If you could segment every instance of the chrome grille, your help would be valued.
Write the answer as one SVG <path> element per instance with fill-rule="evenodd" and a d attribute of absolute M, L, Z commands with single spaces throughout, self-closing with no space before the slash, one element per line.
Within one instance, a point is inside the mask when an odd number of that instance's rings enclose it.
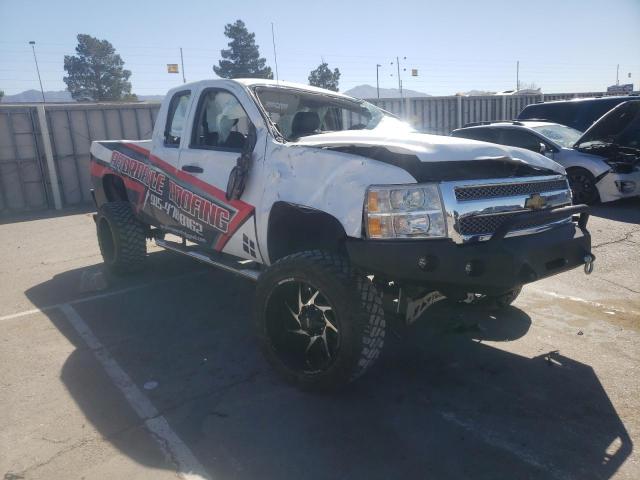
<path fill-rule="evenodd" d="M 458 225 L 460 234 L 465 235 L 488 235 L 492 234 L 505 222 L 512 219 L 515 216 L 521 214 L 521 212 L 516 212 L 516 213 L 493 215 L 473 216 L 465 217 L 459 220 Z M 548 220 L 533 220 L 517 227 L 519 230 L 537 227 L 548 223 Z"/>
<path fill-rule="evenodd" d="M 539 206 L 542 200 L 542 208 L 555 208 L 571 204 L 571 193 L 565 177 L 559 174 L 551 176 L 504 178 L 442 182 L 440 186 L 446 214 L 448 233 L 454 242 L 461 244 L 468 242 L 488 240 L 504 222 L 512 219 L 514 215 L 531 213 L 531 222 L 523 224 L 519 223 L 518 227 L 508 232 L 505 237 L 538 233 L 561 223 L 569 222 L 570 218 L 553 221 L 540 221 L 538 216 L 533 213 L 539 210 L 529 204 L 534 194 L 540 195 L 540 199 L 536 199 L 535 204 Z"/>
<path fill-rule="evenodd" d="M 516 183 L 499 184 L 456 187 L 454 191 L 457 201 L 464 201 L 503 197 L 507 197 L 562 190 L 568 189 L 566 180 L 551 180 L 551 181 Z"/>

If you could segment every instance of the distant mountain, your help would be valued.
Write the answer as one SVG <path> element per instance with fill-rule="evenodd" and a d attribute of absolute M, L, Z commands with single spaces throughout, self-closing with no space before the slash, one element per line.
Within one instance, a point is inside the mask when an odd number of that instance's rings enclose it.
<path fill-rule="evenodd" d="M 367 85 L 366 84 L 354 87 L 342 93 L 354 97 L 364 99 L 373 99 L 377 98 L 377 91 L 375 86 Z M 394 89 L 380 88 L 380 98 L 400 98 L 399 89 Z M 403 97 L 428 97 L 432 95 L 420 92 L 407 89 L 403 89 Z"/>
<path fill-rule="evenodd" d="M 6 95 L 1 99 L 2 103 L 38 103 L 42 101 L 42 93 L 38 90 L 29 90 L 13 95 Z M 60 91 L 44 91 L 46 102 L 54 103 L 75 102 L 68 91 L 64 90 Z M 164 95 L 137 95 L 139 101 L 156 102 L 163 101 Z"/>
<path fill-rule="evenodd" d="M 137 95 L 137 97 L 140 101 L 153 102 L 160 102 L 164 99 L 165 95 Z"/>
<path fill-rule="evenodd" d="M 13 95 L 5 95 L 2 99 L 2 103 L 33 103 L 42 102 L 42 96 L 41 91 L 32 89 Z M 64 90 L 62 91 L 44 91 L 46 102 L 73 102 L 71 95 L 68 91 Z"/>

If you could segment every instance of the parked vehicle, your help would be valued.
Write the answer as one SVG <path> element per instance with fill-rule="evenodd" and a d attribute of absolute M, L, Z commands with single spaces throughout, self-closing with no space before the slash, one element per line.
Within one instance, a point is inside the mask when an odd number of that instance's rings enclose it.
<path fill-rule="evenodd" d="M 596 98 L 579 98 L 568 100 L 563 100 L 537 103 L 526 106 L 518 115 L 517 120 L 537 120 L 557 123 L 571 127 L 582 132 L 586 131 L 595 122 L 613 108 L 622 103 L 638 97 L 627 95 L 625 96 L 615 96 Z"/>
<path fill-rule="evenodd" d="M 456 130 L 451 135 L 456 137 L 472 139 L 519 147 L 542 153 L 562 165 L 567 171 L 574 202 L 592 204 L 600 201 L 605 202 L 640 195 L 640 99 L 622 103 L 609 112 L 584 133 L 560 124 L 538 121 L 487 122 Z"/>
<path fill-rule="evenodd" d="M 93 141 L 91 171 L 97 209 L 96 222 L 99 245 L 106 267 L 116 273 L 132 272 L 144 267 L 147 238 L 168 249 L 256 281 L 257 332 L 268 359 L 286 378 L 302 388 L 332 388 L 355 380 L 372 365 L 382 348 L 388 323 L 392 321 L 413 322 L 433 303 L 445 297 L 460 300 L 470 299 L 501 308 L 515 300 L 523 285 L 582 265 L 589 271 L 593 260 L 586 205 L 572 205 L 564 168 L 543 156 L 526 150 L 419 133 L 390 114 L 366 102 L 318 88 L 266 80 L 211 80 L 183 85 L 170 91 L 160 107 L 151 141 Z"/>

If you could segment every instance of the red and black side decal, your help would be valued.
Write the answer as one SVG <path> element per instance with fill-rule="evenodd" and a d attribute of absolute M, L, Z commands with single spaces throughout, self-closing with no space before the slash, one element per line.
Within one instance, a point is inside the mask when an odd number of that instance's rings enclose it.
<path fill-rule="evenodd" d="M 151 154 L 149 150 L 136 144 L 106 142 L 101 144 L 112 151 L 110 165 L 94 158 L 91 168 L 92 175 L 100 177 L 108 171 L 117 173 L 121 177 L 135 202 L 135 207 L 139 214 L 150 217 L 168 230 L 185 236 L 190 239 L 221 251 L 232 236 L 254 211 L 254 207 L 240 200 L 227 200 L 225 192 L 188 173 L 175 168 L 174 166 Z"/>

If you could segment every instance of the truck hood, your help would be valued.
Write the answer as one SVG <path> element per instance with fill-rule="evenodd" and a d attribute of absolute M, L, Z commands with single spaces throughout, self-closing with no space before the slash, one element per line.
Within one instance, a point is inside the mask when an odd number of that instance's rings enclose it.
<path fill-rule="evenodd" d="M 523 149 L 467 139 L 445 136 L 425 134 L 407 130 L 376 128 L 371 130 L 351 130 L 318 134 L 302 137 L 292 144 L 342 151 L 365 156 L 401 167 L 408 171 L 419 181 L 435 181 L 565 174 L 564 168 L 557 163 L 540 154 Z"/>
<path fill-rule="evenodd" d="M 604 115 L 594 123 L 591 127 L 587 129 L 573 147 L 577 149 L 604 146 L 609 146 L 614 145 L 620 147 L 624 147 L 640 149 L 640 100 L 631 100 L 619 104 Z"/>

